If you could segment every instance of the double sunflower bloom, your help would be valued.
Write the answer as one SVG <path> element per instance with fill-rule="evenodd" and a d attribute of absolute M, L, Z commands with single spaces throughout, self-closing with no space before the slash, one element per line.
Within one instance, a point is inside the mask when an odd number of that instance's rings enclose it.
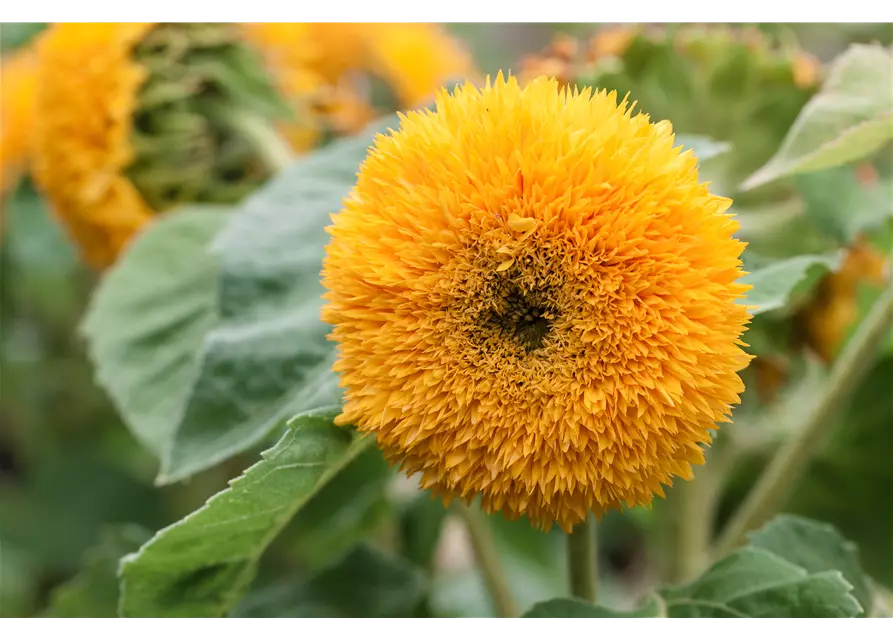
<path fill-rule="evenodd" d="M 375 436 L 385 455 L 438 495 L 468 500 L 480 495 L 485 509 L 569 530 L 591 512 L 650 503 L 674 477 L 690 478 L 717 423 L 726 422 L 744 387 L 738 374 L 750 362 L 740 339 L 748 322 L 736 222 L 728 212 L 730 200 L 713 195 L 698 180 L 697 159 L 674 144 L 670 122 L 652 122 L 613 92 L 571 89 L 558 68 L 520 84 L 511 77 L 437 94 L 436 111 L 414 111 L 403 117 L 398 131 L 377 138 L 340 213 L 333 218 L 323 272 L 327 295 L 322 319 L 332 324 L 346 404 L 338 421 Z M 19 91 L 4 93 L 4 117 L 34 117 L 36 138 L 3 137 L 3 167 L 24 164 L 33 153 L 35 176 L 57 214 L 92 266 L 106 268 L 153 217 L 185 202 L 237 202 L 276 172 L 277 162 L 251 132 L 275 130 L 296 154 L 316 148 L 329 136 L 354 132 L 375 116 L 371 86 L 382 81 L 392 93 L 392 107 L 415 108 L 429 101 L 439 87 L 474 74 L 471 58 L 438 28 L 415 25 L 243 25 L 74 24 L 52 26 L 35 49 L 13 62 L 22 71 Z M 600 57 L 629 49 L 628 33 L 599 42 Z M 556 49 L 559 60 L 576 55 L 567 40 Z M 28 87 L 28 69 L 36 69 L 40 81 Z"/>

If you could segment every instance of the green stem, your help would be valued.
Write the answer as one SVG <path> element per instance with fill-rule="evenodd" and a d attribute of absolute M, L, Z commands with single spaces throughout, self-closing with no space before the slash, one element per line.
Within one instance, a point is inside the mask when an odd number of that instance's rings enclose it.
<path fill-rule="evenodd" d="M 269 120 L 259 115 L 247 111 L 221 110 L 218 115 L 225 120 L 236 130 L 248 139 L 259 156 L 270 171 L 275 173 L 281 170 L 292 162 L 293 156 L 292 150 L 280 136 Z"/>
<path fill-rule="evenodd" d="M 572 595 L 592 602 L 596 602 L 597 592 L 597 549 L 596 526 L 595 522 L 591 516 L 582 522 L 576 525 L 568 537 L 568 567 L 571 591 Z"/>
<path fill-rule="evenodd" d="M 667 556 L 667 581 L 671 583 L 684 582 L 698 574 L 707 556 L 712 534 L 712 525 L 715 508 L 715 492 L 710 485 L 713 481 L 713 476 L 705 467 L 692 481 L 679 483 L 668 496 L 667 504 L 669 521 L 668 533 L 669 549 Z"/>
<path fill-rule="evenodd" d="M 880 347 L 887 338 L 893 325 L 893 281 L 891 281 L 873 306 L 870 312 L 833 366 L 818 402 L 806 413 L 801 427 L 795 431 L 795 435 L 777 453 L 720 537 L 715 552 L 716 556 L 724 555 L 742 543 L 747 532 L 760 526 L 782 506 L 818 448 L 824 443 L 835 422 L 836 415 L 850 398 L 876 358 Z"/>
<path fill-rule="evenodd" d="M 492 534 L 490 526 L 482 512 L 475 508 L 467 506 L 459 502 L 455 510 L 464 520 L 478 565 L 484 579 L 498 617 L 505 618 L 519 617 L 519 611 L 512 595 Z"/>

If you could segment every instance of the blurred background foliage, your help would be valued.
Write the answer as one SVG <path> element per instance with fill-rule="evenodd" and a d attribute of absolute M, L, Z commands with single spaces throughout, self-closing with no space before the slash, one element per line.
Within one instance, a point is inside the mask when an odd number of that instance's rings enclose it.
<path fill-rule="evenodd" d="M 190 513 L 256 459 L 257 449 L 178 484 L 155 488 L 156 461 L 136 442 L 93 377 L 78 327 L 98 276 L 83 265 L 27 179 L 4 205 L 0 262 L 0 616 L 114 614 L 115 562 L 153 532 Z M 360 456 L 292 521 L 264 556 L 256 586 L 233 615 L 365 615 L 362 602 L 375 601 L 378 614 L 463 616 L 492 615 L 481 579 L 475 571 L 463 528 L 453 515 L 396 475 L 373 449 Z M 658 119 L 670 118 L 680 133 L 698 134 L 733 143 L 735 167 L 721 162 L 703 169 L 720 189 L 730 189 L 769 158 L 815 87 L 741 42 L 730 47 L 723 38 L 697 52 L 681 54 L 673 36 L 653 36 L 645 24 L 631 42 L 573 70 L 577 79 L 631 94 Z M 865 567 L 876 581 L 893 588 L 893 346 L 892 341 L 829 442 L 793 495 L 788 510 L 832 523 L 860 546 Z M 727 476 L 710 527 L 717 530 L 741 500 L 785 433 L 785 413 L 766 413 L 766 405 L 790 411 L 810 402 L 810 381 L 824 365 L 816 349 L 801 349 L 810 333 L 797 314 L 817 297 L 814 291 L 794 311 L 760 316 L 748 336 L 758 363 L 748 371 L 748 390 L 733 434 L 721 437 L 713 451 Z M 847 167 L 818 179 L 789 180 L 740 199 L 745 235 L 757 257 L 827 251 L 836 245 L 809 222 L 809 208 L 837 206 L 866 185 Z M 602 599 L 610 605 L 631 606 L 661 576 L 664 532 L 674 503 L 672 490 L 667 503 L 610 515 L 602 521 L 600 537 Z M 470 46 L 482 71 L 522 71 L 557 55 L 549 47 L 558 32 L 581 38 L 616 29 L 616 25 L 548 24 L 455 24 L 449 28 Z M 562 540 L 557 530 L 543 536 L 526 524 L 492 517 L 491 522 L 521 607 L 567 592 Z M 893 25 L 752 25 L 757 31 L 828 62 L 852 42 L 893 43 Z M 344 567 L 355 573 L 365 567 L 372 579 L 360 582 L 354 610 L 344 610 L 344 598 L 326 600 L 332 584 L 344 584 Z M 43 25 L 3 24 L 0 39 L 4 53 L 17 49 L 38 33 Z M 863 315 L 872 294 L 871 283 L 860 282 L 854 317 Z M 406 562 L 380 570 L 378 551 L 397 552 Z M 887 153 L 878 155 L 873 181 L 891 176 Z M 890 238 L 879 231 L 868 240 L 889 250 Z M 418 579 L 419 568 L 435 568 L 430 586 Z M 692 55 L 710 67 L 705 71 L 691 61 Z M 826 191 L 830 178 L 841 188 Z"/>

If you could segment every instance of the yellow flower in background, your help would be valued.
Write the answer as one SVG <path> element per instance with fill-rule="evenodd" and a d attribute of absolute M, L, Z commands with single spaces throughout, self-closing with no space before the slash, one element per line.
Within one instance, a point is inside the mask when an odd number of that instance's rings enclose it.
<path fill-rule="evenodd" d="M 113 24 L 58 24 L 49 28 L 39 45 L 40 83 L 37 94 L 36 111 L 35 176 L 66 229 L 79 246 L 87 262 L 98 268 L 111 264 L 130 238 L 152 218 L 153 211 L 124 172 L 133 159 L 131 118 L 137 107 L 138 90 L 148 73 L 132 59 L 132 49 L 153 27 L 149 23 Z"/>
<path fill-rule="evenodd" d="M 334 216 L 322 275 L 327 290 L 323 319 L 332 324 L 346 404 L 338 421 L 375 435 L 386 456 L 446 499 L 482 497 L 482 507 L 549 527 L 555 522 L 568 531 L 591 511 L 649 503 L 674 476 L 690 478 L 716 423 L 726 421 L 743 387 L 737 372 L 749 363 L 740 340 L 749 316 L 738 301 L 748 288 L 740 283 L 742 243 L 732 237 L 738 225 L 726 211 L 731 201 L 711 195 L 698 179 L 695 157 L 674 146 L 670 123 L 651 124 L 647 116 L 631 116 L 628 104 L 617 105 L 615 94 L 560 91 L 556 80 L 538 79 L 524 87 L 501 76 L 481 90 L 469 85 L 438 97 L 436 111 L 413 112 L 403 118 L 398 132 L 378 137 L 341 212 Z"/>
<path fill-rule="evenodd" d="M 373 108 L 354 87 L 342 81 L 351 69 L 362 63 L 364 39 L 358 25 L 315 23 L 247 23 L 240 26 L 245 38 L 261 55 L 278 89 L 289 101 L 295 112 L 294 121 L 281 124 L 281 131 L 296 152 L 310 151 L 320 143 L 330 124 L 338 133 L 347 134 L 358 132 L 375 117 Z"/>
<path fill-rule="evenodd" d="M 463 82 L 476 74 L 472 57 L 444 29 L 436 25 L 407 23 L 382 23 L 369 26 L 368 46 L 369 70 L 392 87 L 401 105 L 415 108 L 434 98 L 437 90 L 449 82 Z"/>
<path fill-rule="evenodd" d="M 466 50 L 439 25 L 400 23 L 248 23 L 242 26 L 246 39 L 258 48 L 282 93 L 291 97 L 298 116 L 294 125 L 284 125 L 284 133 L 294 148 L 301 151 L 312 149 L 324 135 L 327 125 L 340 134 L 355 134 L 375 117 L 375 110 L 356 85 L 357 79 L 364 74 L 375 76 L 385 82 L 395 93 L 398 107 L 415 107 L 434 96 L 435 92 L 447 83 L 460 81 L 477 74 L 472 59 Z"/>
<path fill-rule="evenodd" d="M 33 112 L 36 82 L 36 56 L 31 48 L 26 48 L 8 56 L 4 56 L 0 70 L 0 197 L 12 188 L 26 169 L 30 161 L 31 145 L 31 135 L 33 127 Z"/>
<path fill-rule="evenodd" d="M 183 203 L 235 203 L 263 183 L 273 171 L 248 134 L 235 124 L 233 116 L 248 115 L 277 130 L 296 153 L 311 151 L 328 136 L 355 133 L 377 115 L 357 75 L 381 75 L 409 105 L 457 76 L 464 78 L 471 65 L 466 53 L 439 28 L 427 25 L 287 24 L 105 24 L 53 24 L 39 48 L 40 82 L 35 108 L 36 178 L 58 216 L 90 265 L 101 269 L 111 265 L 133 236 L 158 214 Z"/>

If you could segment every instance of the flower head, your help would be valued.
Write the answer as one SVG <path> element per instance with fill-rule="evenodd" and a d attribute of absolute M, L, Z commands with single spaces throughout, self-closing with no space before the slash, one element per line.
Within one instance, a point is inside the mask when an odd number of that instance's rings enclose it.
<path fill-rule="evenodd" d="M 36 102 L 35 178 L 52 204 L 55 213 L 79 247 L 87 263 L 102 269 L 113 263 L 128 242 L 158 214 L 184 203 L 234 203 L 262 183 L 270 173 L 257 150 L 236 124 L 232 114 L 251 115 L 271 122 L 289 112 L 271 87 L 257 58 L 242 42 L 237 27 L 228 24 L 56 23 L 45 33 L 38 49 L 39 79 Z"/>
<path fill-rule="evenodd" d="M 333 217 L 323 274 L 328 293 L 322 317 L 333 325 L 345 402 L 339 421 L 375 435 L 386 455 L 438 494 L 469 500 L 480 493 L 485 509 L 569 529 L 592 511 L 649 503 L 674 476 L 691 477 L 690 465 L 703 462 L 702 448 L 716 422 L 725 422 L 743 387 L 737 372 L 749 362 L 739 339 L 749 315 L 737 301 L 748 288 L 738 282 L 743 244 L 731 236 L 738 225 L 726 212 L 730 201 L 711 195 L 698 179 L 695 157 L 674 147 L 670 123 L 653 124 L 608 93 L 559 90 L 557 81 L 542 78 L 524 86 L 501 76 L 481 90 L 468 85 L 437 97 L 436 112 L 413 112 L 402 118 L 400 130 L 377 138 L 342 211 Z"/>
<path fill-rule="evenodd" d="M 35 54 L 30 46 L 2 59 L 0 70 L 0 195 L 11 189 L 25 170 L 29 162 L 32 142 L 31 135 L 33 127 L 33 107 L 37 77 Z"/>
<path fill-rule="evenodd" d="M 358 77 L 369 76 L 383 81 L 396 97 L 396 106 L 413 107 L 433 97 L 436 90 L 448 82 L 463 79 L 476 73 L 472 59 L 460 44 L 438 25 L 405 23 L 249 23 L 242 26 L 246 38 L 262 55 L 282 92 L 291 99 L 298 116 L 295 123 L 284 126 L 285 134 L 297 150 L 308 150 L 314 148 L 329 129 L 338 134 L 354 134 L 374 118 L 375 110 L 356 83 Z"/>
<path fill-rule="evenodd" d="M 397 27 L 342 24 L 170 24 L 53 24 L 39 47 L 40 81 L 36 98 L 36 177 L 56 213 L 90 264 L 100 269 L 109 266 L 133 237 L 158 214 L 184 203 L 233 203 L 255 189 L 277 170 L 241 124 L 248 118 L 262 126 L 276 129 L 296 152 L 310 151 L 330 136 L 353 133 L 374 117 L 375 111 L 353 77 L 358 71 L 373 75 L 380 65 L 375 42 L 380 29 L 402 33 Z M 462 50 L 446 48 L 447 37 L 433 28 L 428 40 L 406 36 L 390 43 L 392 79 L 396 81 L 404 61 L 410 89 L 432 93 L 456 70 L 464 70 L 466 58 L 459 56 L 459 68 L 444 58 Z M 394 90 L 415 97 L 398 82 Z"/>
<path fill-rule="evenodd" d="M 888 258 L 860 235 L 848 249 L 840 269 L 824 278 L 820 284 L 814 298 L 810 300 L 800 314 L 804 326 L 806 342 L 823 361 L 830 362 L 835 358 L 847 335 L 848 331 L 858 316 L 859 288 L 864 285 L 882 287 L 890 279 Z"/>
<path fill-rule="evenodd" d="M 438 25 L 407 23 L 383 23 L 369 26 L 368 41 L 368 69 L 392 87 L 400 105 L 415 108 L 434 98 L 436 91 L 447 83 L 463 81 L 476 74 L 472 57 Z"/>
<path fill-rule="evenodd" d="M 70 235 L 75 239 L 89 264 L 103 267 L 111 263 L 132 235 L 151 219 L 154 212 L 124 172 L 134 157 L 131 145 L 132 116 L 137 107 L 138 90 L 145 80 L 148 72 L 131 57 L 131 51 L 153 26 L 145 23 L 83 25 L 71 23 L 53 25 L 45 34 L 39 48 L 40 82 L 36 105 L 35 173 L 38 181 Z"/>

